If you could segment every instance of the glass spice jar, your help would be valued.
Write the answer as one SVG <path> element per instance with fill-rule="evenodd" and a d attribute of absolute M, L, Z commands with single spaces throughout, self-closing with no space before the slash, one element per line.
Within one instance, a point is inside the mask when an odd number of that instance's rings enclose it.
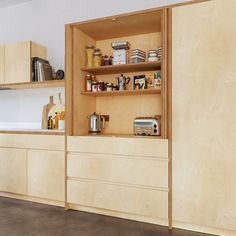
<path fill-rule="evenodd" d="M 101 65 L 101 54 L 102 56 L 101 52 L 94 52 L 93 57 L 93 67 L 100 67 Z"/>

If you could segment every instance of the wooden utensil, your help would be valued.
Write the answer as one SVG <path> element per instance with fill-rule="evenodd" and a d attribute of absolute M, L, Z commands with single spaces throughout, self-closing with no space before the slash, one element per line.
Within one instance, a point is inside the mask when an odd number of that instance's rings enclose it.
<path fill-rule="evenodd" d="M 43 107 L 42 118 L 42 129 L 47 129 L 48 127 L 48 116 L 49 112 L 54 105 L 55 107 L 55 105 L 53 101 L 53 96 L 50 96 L 49 99 L 49 103 L 47 104 Z"/>

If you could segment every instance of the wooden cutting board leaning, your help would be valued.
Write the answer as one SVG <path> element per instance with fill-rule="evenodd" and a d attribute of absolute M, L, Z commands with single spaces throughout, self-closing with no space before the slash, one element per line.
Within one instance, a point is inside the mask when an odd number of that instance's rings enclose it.
<path fill-rule="evenodd" d="M 64 120 L 65 118 L 65 107 L 62 103 L 61 94 L 60 92 L 59 95 L 58 104 L 54 104 L 53 101 L 53 96 L 50 96 L 50 103 L 44 106 L 43 110 L 42 119 L 42 128 L 45 129 L 56 129 L 60 128 L 58 126 L 59 120 Z"/>

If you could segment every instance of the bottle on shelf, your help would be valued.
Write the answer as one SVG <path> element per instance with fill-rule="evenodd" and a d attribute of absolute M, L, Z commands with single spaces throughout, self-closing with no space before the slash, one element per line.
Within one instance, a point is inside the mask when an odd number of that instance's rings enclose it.
<path fill-rule="evenodd" d="M 92 90 L 92 81 L 93 83 L 92 78 L 90 74 L 86 74 L 84 78 L 85 82 L 84 81 L 85 85 L 85 92 L 91 92 Z"/>

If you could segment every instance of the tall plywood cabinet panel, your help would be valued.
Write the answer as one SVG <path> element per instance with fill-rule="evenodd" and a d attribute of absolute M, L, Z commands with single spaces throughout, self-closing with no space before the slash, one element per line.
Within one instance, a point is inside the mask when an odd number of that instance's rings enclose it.
<path fill-rule="evenodd" d="M 211 233 L 219 232 L 223 235 L 236 235 L 236 173 L 235 169 L 236 163 L 236 58 L 236 32 L 232 26 L 236 24 L 236 0 L 215 0 L 207 2 L 174 8 L 172 24 L 173 30 L 172 57 L 172 82 L 173 90 L 172 95 L 173 115 L 172 119 L 173 145 L 173 212 L 174 226 L 191 225 L 195 227 L 185 227 L 200 230 L 196 226 L 207 227 Z"/>
<path fill-rule="evenodd" d="M 9 44 L 5 45 L 5 83 L 6 83 L 29 82 L 30 70 L 30 42 L 26 41 L 28 42 L 24 42 L 13 44 Z"/>
<path fill-rule="evenodd" d="M 46 59 L 47 55 L 47 51 L 45 47 L 41 46 L 30 41 L 23 41 L 25 42 L 21 42 L 13 44 L 9 44 L 5 45 L 5 83 L 12 83 L 31 82 L 31 57 L 36 56 Z"/>
<path fill-rule="evenodd" d="M 0 84 L 4 83 L 4 46 L 2 45 L 0 45 Z"/>

